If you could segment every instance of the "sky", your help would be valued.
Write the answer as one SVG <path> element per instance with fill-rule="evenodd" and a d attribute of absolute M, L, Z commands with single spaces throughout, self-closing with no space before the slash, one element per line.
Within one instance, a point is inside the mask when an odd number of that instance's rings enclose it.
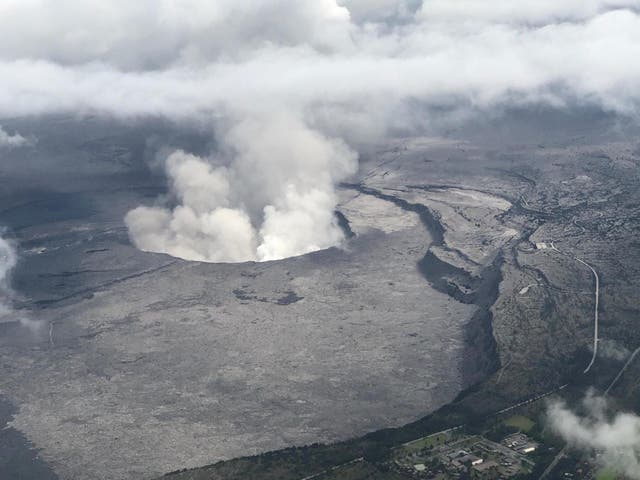
<path fill-rule="evenodd" d="M 545 106 L 562 109 L 589 106 L 637 120 L 640 92 L 640 13 L 640 0 L 524 0 L 517 2 L 506 0 L 163 0 L 5 0 L 0 3 L 0 118 L 58 113 L 98 113 L 127 119 L 158 116 L 177 121 L 192 119 L 209 123 L 219 148 L 203 158 L 188 152 L 172 152 L 163 159 L 169 188 L 178 205 L 157 203 L 132 210 L 125 218 L 133 243 L 144 250 L 165 252 L 188 260 L 211 261 L 274 260 L 340 244 L 342 235 L 333 214 L 337 201 L 335 186 L 357 171 L 358 150 L 368 142 L 396 133 L 421 135 L 443 116 L 478 115 L 500 108 Z M 20 132 L 0 132 L 0 142 L 20 141 Z M 429 113 L 437 109 L 439 119 Z"/>

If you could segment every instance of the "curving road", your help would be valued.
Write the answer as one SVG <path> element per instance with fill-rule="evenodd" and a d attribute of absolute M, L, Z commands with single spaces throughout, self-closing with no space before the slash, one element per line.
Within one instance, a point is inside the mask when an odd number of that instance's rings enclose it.
<path fill-rule="evenodd" d="M 595 298 L 594 321 L 593 355 L 589 363 L 583 372 L 585 374 L 589 372 L 593 365 L 597 356 L 598 344 L 598 321 L 599 299 L 599 277 L 595 269 L 585 261 L 577 257 L 572 256 L 573 259 L 589 268 L 593 274 L 595 279 L 595 290 L 594 294 Z M 568 255 L 557 248 L 554 244 L 554 242 L 550 242 L 550 248 L 559 253 L 564 255 Z"/>
<path fill-rule="evenodd" d="M 583 373 L 587 374 L 586 373 L 590 370 L 594 363 L 597 355 L 598 343 L 598 320 L 599 298 L 599 277 L 595 269 L 590 265 L 584 261 L 577 257 L 574 257 L 576 261 L 577 261 L 589 268 L 593 274 L 595 279 L 595 298 L 594 321 L 594 327 L 593 350 L 593 354 L 589 364 L 585 369 Z"/>

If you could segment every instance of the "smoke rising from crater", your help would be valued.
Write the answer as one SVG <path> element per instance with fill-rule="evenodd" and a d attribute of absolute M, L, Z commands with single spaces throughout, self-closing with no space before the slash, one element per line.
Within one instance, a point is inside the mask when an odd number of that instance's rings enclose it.
<path fill-rule="evenodd" d="M 342 239 L 342 233 L 334 217 L 335 199 L 334 185 L 356 170 L 356 155 L 342 141 L 327 138 L 308 128 L 298 120 L 288 115 L 270 115 L 259 119 L 245 119 L 234 125 L 226 132 L 223 152 L 230 157 L 228 166 L 218 166 L 226 160 L 201 158 L 182 151 L 173 152 L 165 161 L 171 192 L 178 206 L 171 208 L 165 206 L 139 207 L 129 212 L 125 219 L 134 243 L 143 250 L 166 253 L 183 259 L 214 262 L 225 261 L 273 260 L 306 253 L 335 245 Z"/>
<path fill-rule="evenodd" d="M 508 107 L 594 107 L 637 119 L 640 96 L 640 64 L 631 60 L 640 57 L 640 6 L 637 0 L 494 1 L 396 0 L 142 0 L 137 2 L 86 0 L 6 0 L 0 4 L 0 116 L 35 115 L 60 112 L 109 114 L 118 117 L 162 116 L 179 122 L 189 118 L 209 123 L 221 147 L 206 158 L 190 158 L 188 152 L 179 152 L 165 165 L 174 203 L 136 208 L 126 218 L 133 241 L 141 248 L 206 261 L 275 259 L 337 244 L 341 237 L 333 219 L 335 200 L 334 185 L 355 169 L 353 148 L 381 142 L 395 132 L 419 135 L 429 133 L 434 123 L 464 115 L 483 115 Z M 203 178 L 201 183 L 190 176 L 191 169 Z"/>

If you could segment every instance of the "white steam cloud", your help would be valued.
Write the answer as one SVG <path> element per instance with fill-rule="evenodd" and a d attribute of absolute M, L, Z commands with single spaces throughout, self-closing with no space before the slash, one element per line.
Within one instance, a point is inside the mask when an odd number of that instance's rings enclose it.
<path fill-rule="evenodd" d="M 125 219 L 135 243 L 140 249 L 166 253 L 183 259 L 215 262 L 224 261 L 272 260 L 310 252 L 337 244 L 343 238 L 333 212 L 336 202 L 333 185 L 355 171 L 357 157 L 342 141 L 329 139 L 307 128 L 299 121 L 287 115 L 272 115 L 264 118 L 244 120 L 230 128 L 225 137 L 225 149 L 232 157 L 229 167 L 215 167 L 215 162 L 179 151 L 172 154 L 166 159 L 166 170 L 170 180 L 170 190 L 179 204 L 172 210 L 161 207 L 140 207 L 130 212 Z"/>
<path fill-rule="evenodd" d="M 543 105 L 558 107 L 589 105 L 637 118 L 640 94 L 640 55 L 640 0 L 491 0 L 217 0 L 110 0 L 5 0 L 0 3 L 0 117 L 67 112 L 99 112 L 121 117 L 158 115 L 179 121 L 192 118 L 211 122 L 223 149 L 204 160 L 179 151 L 165 163 L 176 205 L 137 208 L 126 217 L 133 241 L 141 248 L 206 261 L 267 260 L 337 244 L 341 237 L 333 219 L 334 184 L 354 171 L 354 154 L 344 145 L 376 142 L 393 130 L 421 133 L 431 122 L 428 111 L 482 112 L 493 107 Z"/>
<path fill-rule="evenodd" d="M 584 398 L 582 406 L 583 414 L 578 414 L 569 409 L 564 402 L 554 402 L 549 405 L 548 418 L 551 428 L 567 442 L 572 447 L 598 454 L 599 461 L 604 465 L 614 468 L 628 477 L 634 479 L 640 479 L 640 417 L 632 413 L 612 413 L 604 397 L 596 396 L 591 392 Z"/>
<path fill-rule="evenodd" d="M 598 355 L 603 358 L 607 358 L 619 361 L 624 361 L 628 359 L 631 353 L 627 348 L 617 342 L 613 340 L 607 339 L 598 339 Z"/>
<path fill-rule="evenodd" d="M 5 322 L 17 322 L 32 335 L 37 335 L 41 332 L 45 322 L 41 320 L 32 318 L 29 314 L 25 314 L 14 309 L 12 305 L 12 301 L 14 297 L 14 292 L 11 286 L 11 274 L 18 261 L 18 254 L 14 242 L 3 237 L 4 231 L 0 226 L 0 323 Z"/>
<path fill-rule="evenodd" d="M 17 133 L 12 135 L 8 133 L 0 125 L 0 148 L 4 147 L 9 148 L 19 147 L 27 145 L 31 143 L 29 140 Z"/>
<path fill-rule="evenodd" d="M 11 272 L 17 263 L 17 256 L 16 251 L 12 243 L 1 236 L 0 237 L 0 322 L 11 310 L 10 304 L 11 296 L 11 290 L 9 281 Z"/>

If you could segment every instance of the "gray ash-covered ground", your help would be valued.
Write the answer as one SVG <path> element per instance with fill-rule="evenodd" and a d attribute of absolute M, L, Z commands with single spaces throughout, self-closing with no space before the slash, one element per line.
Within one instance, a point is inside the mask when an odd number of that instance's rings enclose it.
<path fill-rule="evenodd" d="M 638 146 L 624 134 L 578 125 L 576 133 L 539 130 L 541 138 L 530 139 L 508 122 L 490 129 L 492 135 L 451 133 L 448 138 L 396 140 L 363 158 L 359 174 L 341 187 L 339 211 L 354 234 L 343 246 L 295 258 L 259 264 L 203 264 L 138 251 L 129 244 L 122 219 L 128 208 L 150 202 L 163 190 L 164 180 L 152 167 L 153 140 L 170 128 L 166 125 L 124 126 L 93 120 L 55 119 L 35 125 L 15 120 L 26 135 L 31 127 L 39 142 L 27 151 L 12 151 L 0 168 L 2 206 L 0 223 L 9 226 L 20 246 L 21 261 L 14 278 L 19 314 L 41 323 L 33 332 L 15 322 L 0 323 L 1 395 L 17 409 L 9 425 L 28 440 L 60 478 L 148 478 L 176 469 L 293 445 L 333 441 L 414 420 L 453 400 L 463 389 L 485 379 L 481 411 L 557 384 L 566 374 L 589 360 L 593 331 L 593 288 L 589 270 L 558 251 L 535 249 L 535 242 L 553 242 L 560 250 L 588 261 L 601 275 L 601 337 L 635 349 L 639 252 L 635 238 L 639 223 Z M 206 150 L 206 136 L 184 131 L 173 138 L 174 145 Z M 50 162 L 58 167 L 50 178 L 34 183 L 32 172 Z"/>

